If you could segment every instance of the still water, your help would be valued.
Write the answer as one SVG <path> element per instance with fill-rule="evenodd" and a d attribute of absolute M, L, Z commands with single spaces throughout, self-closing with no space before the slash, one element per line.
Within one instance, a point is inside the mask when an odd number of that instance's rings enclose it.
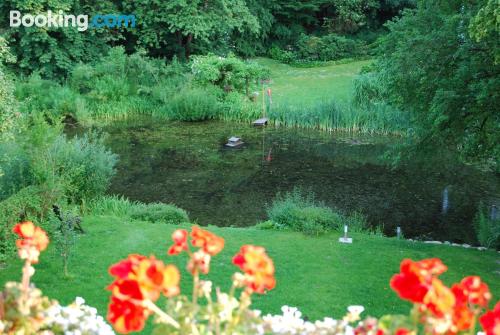
<path fill-rule="evenodd" d="M 500 179 L 498 175 L 482 172 L 472 167 L 458 163 L 450 154 L 439 153 L 422 157 L 394 169 L 383 157 L 385 151 L 397 142 L 397 138 L 351 135 L 268 127 L 264 129 L 247 125 L 212 121 L 201 123 L 158 122 L 150 120 L 131 123 L 116 123 L 103 129 L 108 135 L 107 144 L 120 158 L 118 169 L 109 192 L 145 202 L 159 202 L 173 203 L 187 210 L 191 219 L 203 225 L 210 224 L 221 226 L 250 226 L 266 218 L 266 208 L 278 192 L 286 192 L 298 187 L 315 193 L 317 199 L 344 212 L 360 211 L 366 215 L 371 225 L 381 225 L 386 235 L 395 235 L 397 226 L 401 227 L 405 236 L 411 237 L 475 243 L 472 221 L 480 202 L 488 206 L 500 206 Z M 239 149 L 225 149 L 224 144 L 232 135 L 241 137 L 245 144 Z"/>

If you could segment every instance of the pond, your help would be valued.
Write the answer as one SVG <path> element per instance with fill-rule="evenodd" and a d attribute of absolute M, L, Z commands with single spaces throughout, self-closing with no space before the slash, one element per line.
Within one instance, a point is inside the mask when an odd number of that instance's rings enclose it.
<path fill-rule="evenodd" d="M 475 239 L 472 221 L 480 202 L 487 206 L 500 205 L 500 179 L 498 175 L 482 172 L 472 167 L 458 163 L 451 154 L 436 154 L 420 157 L 410 164 L 393 168 L 383 157 L 388 148 L 398 142 L 397 138 L 330 133 L 269 127 L 256 129 L 247 124 L 218 122 L 186 123 L 146 120 L 142 121 L 116 123 L 103 129 L 108 134 L 107 143 L 120 157 L 117 174 L 113 181 L 109 192 L 145 202 L 158 202 L 173 203 L 187 210 L 192 220 L 202 225 L 211 224 L 221 226 L 249 226 L 266 219 L 266 209 L 278 192 L 291 191 L 295 186 L 315 193 L 318 200 L 346 212 L 359 211 L 365 214 L 372 226 L 382 226 L 386 235 L 394 235 L 397 226 L 401 227 L 405 236 L 411 237 L 473 243 Z M 227 149 L 224 145 L 232 135 L 243 138 L 244 146 L 238 149 Z"/>

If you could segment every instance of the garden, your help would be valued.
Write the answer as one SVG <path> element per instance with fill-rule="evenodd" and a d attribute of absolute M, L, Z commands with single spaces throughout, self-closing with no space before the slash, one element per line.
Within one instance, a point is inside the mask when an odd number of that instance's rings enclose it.
<path fill-rule="evenodd" d="M 80 0 L 36 1 L 4 0 L 0 7 L 0 65 L 0 334 L 18 335 L 177 334 L 182 335 L 291 334 L 500 334 L 500 148 L 498 3 L 494 0 L 436 2 L 430 1 L 323 0 L 103 1 L 98 4 Z M 101 18 L 110 13 L 130 14 L 134 21 L 121 27 L 45 26 L 40 18 L 49 11 L 61 15 L 82 14 Z M 24 23 L 14 28 L 8 18 L 13 9 L 25 14 Z"/>

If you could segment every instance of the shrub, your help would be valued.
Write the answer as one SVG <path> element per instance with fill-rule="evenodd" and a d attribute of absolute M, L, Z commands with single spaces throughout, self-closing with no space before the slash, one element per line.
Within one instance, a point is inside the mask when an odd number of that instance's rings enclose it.
<path fill-rule="evenodd" d="M 4 139 L 11 136 L 11 132 L 14 130 L 16 118 L 19 118 L 16 116 L 17 108 L 17 103 L 14 97 L 13 90 L 14 92 L 14 85 L 10 79 L 5 75 L 3 71 L 1 61 L 0 64 L 0 140 Z M 0 37 L 0 55 L 1 57 L 2 45 L 2 40 Z"/>
<path fill-rule="evenodd" d="M 344 225 L 348 225 L 350 231 L 357 232 L 369 232 L 370 228 L 364 215 L 358 212 L 355 212 L 349 215 L 345 215 L 324 205 L 323 203 L 316 201 L 313 192 L 305 193 L 298 188 L 294 188 L 293 192 L 288 192 L 284 194 L 278 193 L 272 204 L 267 210 L 269 220 L 258 224 L 256 228 L 263 229 L 290 229 L 296 231 L 300 231 L 308 235 L 318 235 L 330 231 L 337 231 L 342 232 Z M 380 234 L 380 229 L 375 229 L 374 234 Z"/>
<path fill-rule="evenodd" d="M 476 232 L 476 236 L 481 246 L 488 248 L 493 248 L 500 249 L 500 223 L 498 219 L 490 217 L 487 208 L 482 204 L 481 204 L 476 215 L 474 219 L 474 227 Z"/>
<path fill-rule="evenodd" d="M 115 195 L 111 196 L 105 196 L 99 197 L 91 201 L 88 208 L 89 212 L 94 215 L 110 215 L 120 217 L 128 217 L 133 207 L 139 204 L 138 202 L 133 202 L 122 196 L 118 196 Z"/>
<path fill-rule="evenodd" d="M 131 219 L 146 221 L 155 223 L 160 222 L 170 224 L 179 224 L 185 222 L 189 222 L 188 214 L 184 210 L 177 207 L 173 205 L 161 203 L 153 203 L 151 204 L 139 204 L 133 207 L 130 214 Z"/>
<path fill-rule="evenodd" d="M 297 57 L 296 53 L 290 50 L 284 50 L 276 46 L 273 46 L 269 51 L 269 57 L 280 62 L 288 64 L 293 63 L 297 61 Z"/>
<path fill-rule="evenodd" d="M 281 62 L 291 64 L 295 63 L 299 64 L 305 62 L 318 62 L 333 61 L 348 58 L 356 58 L 368 55 L 368 48 L 366 42 L 361 39 L 354 39 L 331 33 L 323 36 L 303 35 L 298 39 L 293 50 L 284 50 L 275 46 L 270 49 L 269 54 L 270 57 Z"/>
<path fill-rule="evenodd" d="M 304 194 L 299 188 L 295 188 L 293 191 L 283 194 L 278 193 L 271 206 L 267 209 L 267 213 L 270 220 L 275 223 L 278 228 L 287 228 L 297 231 L 301 231 L 305 233 L 318 234 L 327 230 L 331 230 L 338 229 L 342 222 L 342 217 L 331 209 L 314 199 L 314 194 L 310 193 Z"/>
<path fill-rule="evenodd" d="M 46 153 L 42 153 L 32 164 L 40 183 L 49 182 L 58 182 L 62 185 L 65 195 L 69 202 L 76 204 L 82 205 L 86 202 L 102 194 L 106 191 L 115 172 L 114 167 L 117 161 L 117 156 L 111 152 L 105 147 L 103 138 L 94 133 L 89 133 L 81 137 L 76 137 L 69 140 L 63 135 L 58 136 L 48 149 Z M 56 175 L 52 174 L 56 170 Z"/>
<path fill-rule="evenodd" d="M 113 215 L 119 217 L 128 217 L 132 219 L 153 222 L 159 222 L 171 224 L 179 224 L 185 222 L 189 222 L 189 218 L 186 211 L 170 204 L 159 203 L 145 204 L 140 202 L 130 201 L 129 199 L 114 195 L 116 196 L 104 196 L 94 200 L 89 206 L 90 212 L 94 215 Z"/>
<path fill-rule="evenodd" d="M 225 57 L 221 57 L 214 55 L 209 55 L 205 56 L 194 56 L 191 65 L 191 69 L 194 76 L 195 80 L 203 84 L 212 84 L 228 92 L 235 90 L 241 93 L 249 94 L 251 88 L 259 79 L 269 79 L 269 70 L 255 62 L 244 61 L 232 55 Z"/>
<path fill-rule="evenodd" d="M 62 86 L 53 81 L 41 79 L 40 75 L 34 74 L 27 81 L 18 83 L 15 92 L 16 97 L 20 102 L 20 108 L 23 113 L 28 115 L 41 114 L 45 117 L 52 120 L 58 120 L 65 116 L 70 115 L 74 117 L 83 111 L 79 110 L 85 106 L 82 103 L 82 97 L 68 86 Z"/>
<path fill-rule="evenodd" d="M 262 110 L 260 105 L 252 102 L 245 96 L 237 92 L 231 92 L 226 95 L 222 103 L 221 110 L 219 116 L 222 120 L 237 121 L 252 121 L 258 118 L 262 115 Z"/>
<path fill-rule="evenodd" d="M 13 226 L 22 219 L 34 221 L 39 221 L 46 213 L 46 206 L 43 198 L 40 194 L 40 189 L 33 186 L 22 188 L 19 192 L 5 200 L 0 202 L 0 262 L 2 262 L 15 251 L 15 247 L 14 243 L 15 237 L 12 231 Z"/>
<path fill-rule="evenodd" d="M 173 96 L 169 102 L 170 114 L 171 119 L 185 121 L 201 121 L 215 118 L 219 111 L 221 106 L 216 94 L 217 90 L 209 90 L 201 88 L 186 88 Z"/>
<path fill-rule="evenodd" d="M 5 199 L 14 194 L 21 189 L 29 185 L 32 178 L 29 166 L 29 158 L 23 148 L 17 143 L 13 141 L 0 142 L 0 201 Z"/>

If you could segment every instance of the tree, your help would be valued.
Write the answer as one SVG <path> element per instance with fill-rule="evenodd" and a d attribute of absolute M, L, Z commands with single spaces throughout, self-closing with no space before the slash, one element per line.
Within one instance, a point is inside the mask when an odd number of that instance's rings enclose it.
<path fill-rule="evenodd" d="M 69 72 L 74 64 L 80 62 L 88 62 L 96 59 L 107 50 L 107 43 L 116 40 L 119 33 L 108 29 L 90 29 L 84 33 L 78 31 L 76 27 L 24 27 L 10 28 L 9 15 L 1 15 L 0 20 L 0 31 L 4 30 L 4 35 L 17 59 L 15 69 L 25 74 L 30 74 L 34 71 L 39 71 L 43 77 L 56 78 L 60 79 L 65 77 Z M 86 14 L 90 16 L 97 12 L 112 12 L 114 8 L 111 2 L 99 2 L 95 5 L 92 1 L 80 0 L 55 0 L 51 1 L 43 0 L 26 1 L 22 0 L 5 0 L 0 3 L 0 12 L 8 13 L 12 10 L 17 10 L 24 14 L 30 14 L 34 15 L 50 11 L 57 13 L 61 10 L 75 15 Z"/>
<path fill-rule="evenodd" d="M 475 15 L 486 12 L 480 8 L 482 1 L 469 2 L 466 6 L 460 1 L 441 2 L 420 1 L 416 10 L 406 10 L 401 18 L 396 19 L 387 25 L 391 32 L 382 40 L 381 55 L 376 66 L 376 73 L 390 103 L 403 110 L 410 112 L 415 121 L 417 141 L 420 147 L 428 147 L 437 144 L 453 147 L 460 151 L 465 159 L 487 161 L 498 168 L 500 153 L 500 65 L 496 59 L 498 52 L 498 38 L 472 39 L 469 34 L 469 22 L 476 22 Z"/>
<path fill-rule="evenodd" d="M 166 55 L 161 52 L 162 47 L 179 51 L 181 59 L 188 59 L 193 51 L 193 46 L 200 47 L 203 43 L 214 42 L 216 37 L 228 43 L 227 39 L 234 31 L 258 34 L 261 28 L 258 21 L 249 10 L 244 0 L 195 0 L 191 1 L 179 0 L 164 1 L 160 0 L 137 0 L 126 2 L 125 8 L 142 18 L 137 26 L 140 33 L 137 37 L 140 46 L 157 50 L 157 54 Z M 177 48 L 173 48 L 167 43 L 175 41 Z"/>

